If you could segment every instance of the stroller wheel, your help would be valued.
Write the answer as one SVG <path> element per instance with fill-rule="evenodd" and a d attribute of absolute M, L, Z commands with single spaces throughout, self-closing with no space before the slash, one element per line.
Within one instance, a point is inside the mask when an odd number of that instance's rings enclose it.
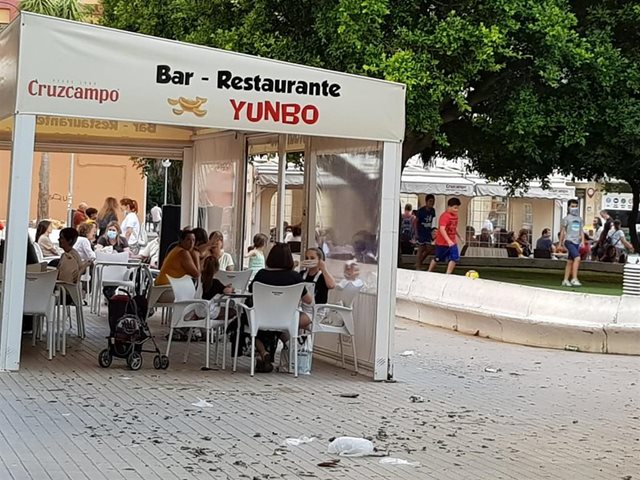
<path fill-rule="evenodd" d="M 160 368 L 164 370 L 166 370 L 169 366 L 169 358 L 165 355 L 160 355 Z"/>
<path fill-rule="evenodd" d="M 103 368 L 107 368 L 111 365 L 112 361 L 112 356 L 109 350 L 110 349 L 104 349 L 99 353 L 98 358 L 99 365 Z"/>
<path fill-rule="evenodd" d="M 130 369 L 135 371 L 140 369 L 142 365 L 143 361 L 142 356 L 139 352 L 134 351 L 128 356 L 127 361 L 127 363 Z"/>
<path fill-rule="evenodd" d="M 153 363 L 154 369 L 161 369 L 161 362 L 160 357 L 161 356 L 158 355 L 154 356 Z"/>

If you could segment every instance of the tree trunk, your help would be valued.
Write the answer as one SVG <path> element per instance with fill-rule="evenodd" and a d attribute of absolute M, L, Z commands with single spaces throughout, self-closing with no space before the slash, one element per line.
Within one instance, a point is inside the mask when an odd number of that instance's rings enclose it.
<path fill-rule="evenodd" d="M 632 199 L 632 208 L 630 213 L 628 225 L 629 227 L 630 240 L 634 248 L 634 252 L 640 252 L 640 242 L 636 228 L 638 216 L 640 200 L 640 183 L 632 182 L 628 182 L 631 188 L 633 196 Z"/>
<path fill-rule="evenodd" d="M 404 139 L 402 151 L 402 170 L 405 167 L 408 160 L 415 155 L 419 154 L 432 149 L 433 145 L 433 137 L 428 135 L 424 136 L 416 137 L 409 136 Z M 432 155 L 434 153 L 428 152 Z"/>
<path fill-rule="evenodd" d="M 37 216 L 38 222 L 44 219 L 49 219 L 49 181 L 50 177 L 49 158 L 49 153 L 42 153 L 39 171 L 38 197 Z"/>

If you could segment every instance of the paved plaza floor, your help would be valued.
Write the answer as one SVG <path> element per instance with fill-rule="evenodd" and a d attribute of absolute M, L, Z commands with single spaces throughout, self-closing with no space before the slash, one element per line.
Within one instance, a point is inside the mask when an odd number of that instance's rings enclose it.
<path fill-rule="evenodd" d="M 21 372 L 0 374 L 0 480 L 247 479 L 598 479 L 640 479 L 640 358 L 537 349 L 503 344 L 402 321 L 396 326 L 396 383 L 378 383 L 317 361 L 312 375 L 295 379 L 292 375 L 273 373 L 249 377 L 246 358 L 237 371 L 200 371 L 202 344 L 194 348 L 188 363 L 183 365 L 178 343 L 168 371 L 154 371 L 149 354 L 141 371 L 131 372 L 118 360 L 107 370 L 97 366 L 97 353 L 104 345 L 105 319 L 88 318 L 88 338 L 81 342 L 72 334 L 68 354 L 47 362 L 43 345 L 33 348 L 25 338 Z M 340 457 L 326 453 L 330 438 L 343 435 L 371 438 L 379 453 L 420 465 L 381 465 L 382 457 L 342 458 L 334 468 L 317 465 Z M 311 443 L 284 447 L 286 438 L 313 437 Z M 164 328 L 155 323 L 154 332 L 164 337 Z M 193 406 L 202 399 L 212 406 Z M 422 397 L 423 402 L 411 402 L 410 396 Z M 354 393 L 357 399 L 339 396 Z"/>

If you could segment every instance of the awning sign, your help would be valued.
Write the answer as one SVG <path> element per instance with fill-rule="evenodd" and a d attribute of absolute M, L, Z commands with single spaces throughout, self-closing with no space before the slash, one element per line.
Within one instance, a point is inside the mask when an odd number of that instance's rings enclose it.
<path fill-rule="evenodd" d="M 29 14 L 22 14 L 17 111 L 24 113 L 121 120 L 197 127 L 286 133 L 399 142 L 404 138 L 405 85 L 313 68 L 134 34 L 126 32 Z"/>

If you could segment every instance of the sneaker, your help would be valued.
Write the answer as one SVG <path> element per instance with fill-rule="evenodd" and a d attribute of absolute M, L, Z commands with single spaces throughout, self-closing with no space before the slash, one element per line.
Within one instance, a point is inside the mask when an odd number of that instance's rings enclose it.
<path fill-rule="evenodd" d="M 572 287 L 580 287 L 582 286 L 581 282 L 577 279 L 573 279 L 570 283 Z"/>
<path fill-rule="evenodd" d="M 571 282 L 567 280 L 563 280 L 561 285 L 564 286 L 572 287 L 572 283 Z"/>

